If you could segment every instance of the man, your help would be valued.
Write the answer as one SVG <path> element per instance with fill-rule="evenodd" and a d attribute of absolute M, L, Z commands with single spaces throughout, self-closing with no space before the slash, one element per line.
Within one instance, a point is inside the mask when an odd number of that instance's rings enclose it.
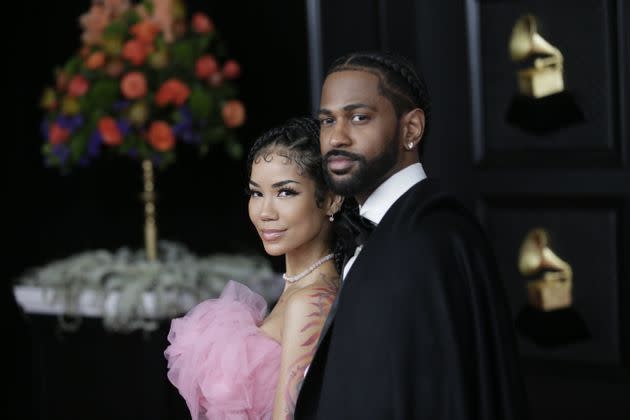
<path fill-rule="evenodd" d="M 430 104 L 425 84 L 405 59 L 392 54 L 374 53 L 355 53 L 338 59 L 330 69 L 322 89 L 319 117 L 321 124 L 320 140 L 325 172 L 331 187 L 338 194 L 355 197 L 360 205 L 360 214 L 376 227 L 344 268 L 343 285 L 320 339 L 320 344 L 302 386 L 295 413 L 295 419 L 342 419 L 505 420 L 526 418 L 525 396 L 518 368 L 510 315 L 487 241 L 473 216 L 453 199 L 441 192 L 437 182 L 427 178 L 419 159 L 430 119 Z"/>

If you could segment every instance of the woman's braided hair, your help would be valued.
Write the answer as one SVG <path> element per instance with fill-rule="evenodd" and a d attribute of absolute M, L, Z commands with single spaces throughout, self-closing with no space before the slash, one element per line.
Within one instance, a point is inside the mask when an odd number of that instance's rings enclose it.
<path fill-rule="evenodd" d="M 260 159 L 269 160 L 275 155 L 279 155 L 296 164 L 300 173 L 314 180 L 315 184 L 315 199 L 318 207 L 322 207 L 328 188 L 323 177 L 323 168 L 319 142 L 319 121 L 309 117 L 291 118 L 283 124 L 269 130 L 256 139 L 249 151 L 247 159 L 247 180 L 251 178 L 252 165 Z M 341 273 L 341 266 L 354 243 L 350 229 L 341 215 L 346 209 L 350 207 L 353 200 L 346 199 L 341 209 L 336 213 L 332 228 L 333 234 L 333 251 L 335 255 L 335 264 L 337 271 Z"/>
<path fill-rule="evenodd" d="M 422 109 L 425 115 L 425 124 L 423 136 L 423 141 L 419 143 L 418 152 L 421 158 L 429 129 L 431 113 L 430 97 L 424 79 L 407 59 L 397 54 L 390 52 L 354 52 L 339 58 L 332 63 L 327 74 L 347 70 L 365 71 L 376 75 L 379 79 L 379 92 L 391 102 L 399 119 L 404 113 L 416 108 Z"/>

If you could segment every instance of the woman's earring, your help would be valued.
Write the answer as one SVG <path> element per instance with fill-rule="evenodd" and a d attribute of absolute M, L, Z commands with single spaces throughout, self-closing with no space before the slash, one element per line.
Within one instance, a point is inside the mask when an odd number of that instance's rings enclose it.
<path fill-rule="evenodd" d="M 412 149 L 414 145 L 413 142 L 409 142 L 407 146 L 408 150 L 411 150 Z"/>
<path fill-rule="evenodd" d="M 329 216 L 329 221 L 332 222 L 334 221 L 334 213 Z"/>

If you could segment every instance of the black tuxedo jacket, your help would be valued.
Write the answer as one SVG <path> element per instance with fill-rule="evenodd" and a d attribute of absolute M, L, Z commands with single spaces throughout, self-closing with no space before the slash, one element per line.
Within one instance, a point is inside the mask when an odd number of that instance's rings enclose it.
<path fill-rule="evenodd" d="M 295 419 L 339 419 L 506 420 L 527 418 L 525 394 L 519 371 L 511 317 L 488 243 L 475 219 L 457 202 L 440 191 L 436 181 L 424 180 L 413 187 L 396 201 L 373 232 L 349 272 L 330 315 L 297 401 Z"/>

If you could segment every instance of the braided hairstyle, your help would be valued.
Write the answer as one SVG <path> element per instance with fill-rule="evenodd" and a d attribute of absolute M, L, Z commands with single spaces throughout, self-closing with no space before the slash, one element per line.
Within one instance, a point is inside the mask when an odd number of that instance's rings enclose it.
<path fill-rule="evenodd" d="M 405 113 L 416 108 L 422 109 L 425 115 L 425 124 L 423 136 L 423 141 L 419 143 L 418 148 L 419 158 L 423 155 L 425 140 L 428 134 L 431 111 L 430 98 L 426 84 L 422 76 L 416 71 L 411 63 L 404 57 L 391 52 L 354 52 L 341 57 L 334 61 L 328 70 L 327 75 L 341 71 L 350 70 L 365 71 L 376 75 L 379 79 L 379 93 L 385 97 L 392 103 L 398 119 Z"/>
<path fill-rule="evenodd" d="M 317 206 L 321 208 L 327 193 L 329 191 L 324 178 L 321 152 L 319 142 L 319 121 L 309 117 L 291 118 L 283 124 L 269 130 L 256 139 L 248 153 L 247 162 L 247 178 L 250 179 L 253 164 L 261 159 L 269 161 L 274 154 L 281 156 L 297 165 L 299 173 L 312 179 L 315 183 L 315 198 Z M 335 215 L 335 219 L 332 225 L 334 258 L 337 271 L 341 273 L 342 265 L 345 259 L 354 249 L 354 240 L 350 228 L 342 214 L 357 205 L 350 199 L 345 199 L 341 208 Z"/>

